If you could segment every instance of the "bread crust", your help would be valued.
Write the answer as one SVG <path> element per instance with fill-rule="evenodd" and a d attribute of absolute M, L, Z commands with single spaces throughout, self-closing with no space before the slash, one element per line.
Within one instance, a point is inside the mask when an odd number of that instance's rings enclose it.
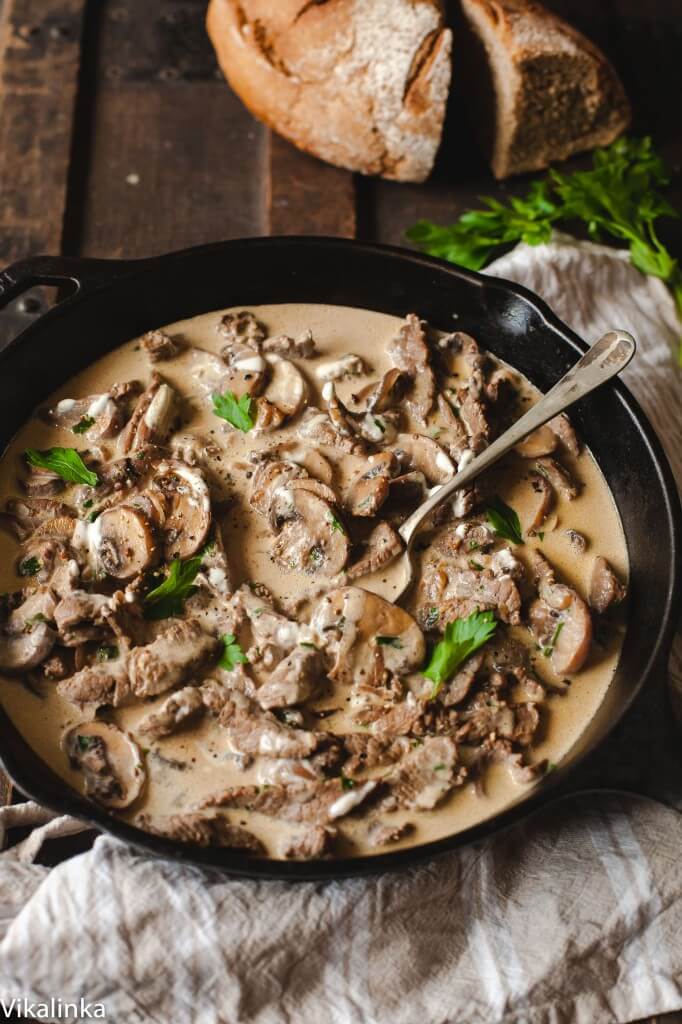
<path fill-rule="evenodd" d="M 494 128 L 486 141 L 491 166 L 498 179 L 525 172 L 538 170 L 581 151 L 610 143 L 628 127 L 631 111 L 621 83 L 613 67 L 598 47 L 571 26 L 533 0 L 460 0 L 464 21 L 460 42 L 470 48 L 472 34 L 482 45 L 475 60 L 480 60 L 482 48 L 489 63 L 489 88 L 494 95 Z"/>
<path fill-rule="evenodd" d="M 303 150 L 329 162 L 358 172 L 405 181 L 424 181 L 431 169 L 440 141 L 451 74 L 451 31 L 445 27 L 441 0 L 275 0 L 210 0 L 206 25 L 222 69 L 230 85 L 255 116 Z"/>

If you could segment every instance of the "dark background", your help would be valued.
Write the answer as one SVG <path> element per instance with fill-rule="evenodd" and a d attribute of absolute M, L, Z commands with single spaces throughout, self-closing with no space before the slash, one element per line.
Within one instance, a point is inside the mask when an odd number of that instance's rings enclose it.
<path fill-rule="evenodd" d="M 445 224 L 473 205 L 480 194 L 503 195 L 526 189 L 529 178 L 497 185 L 477 152 L 456 95 L 452 96 L 442 146 L 433 176 L 426 185 L 405 185 L 357 177 L 299 153 L 255 121 L 225 84 L 204 31 L 205 0 L 0 0 L 0 265 L 40 252 L 107 257 L 139 257 L 225 238 L 263 234 L 310 233 L 345 235 L 401 244 L 405 229 L 422 216 Z M 650 134 L 675 174 L 670 199 L 682 210 L 682 0 L 546 0 L 546 6 L 562 15 L 602 47 L 619 71 L 633 106 L 633 134 Z M 589 769 L 587 784 L 616 784 L 660 794 L 655 783 L 673 762 L 679 779 L 679 739 L 672 734 L 662 667 L 658 679 Z M 43 309 L 52 296 L 37 290 L 0 315 L 0 341 L 15 333 Z M 667 221 L 660 233 L 673 252 L 682 256 L 682 222 Z M 53 845 L 50 861 L 70 854 L 91 842 L 91 835 Z M 580 158 L 569 163 L 569 170 L 586 162 Z M 682 1013 L 664 1019 L 682 1022 Z"/>

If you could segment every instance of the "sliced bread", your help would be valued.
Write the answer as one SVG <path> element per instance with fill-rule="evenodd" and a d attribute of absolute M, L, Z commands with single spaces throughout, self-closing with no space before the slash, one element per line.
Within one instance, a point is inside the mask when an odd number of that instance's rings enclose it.
<path fill-rule="evenodd" d="M 462 19 L 456 35 L 456 71 L 455 86 L 461 102 L 470 105 L 478 133 L 497 179 L 539 169 L 584 150 L 612 142 L 629 124 L 629 107 L 620 79 L 602 52 L 579 32 L 532 0 L 460 0 Z"/>
<path fill-rule="evenodd" d="M 222 69 L 234 91 L 257 117 L 302 149 L 329 162 L 366 174 L 375 174 L 401 181 L 421 181 L 428 177 L 439 145 L 451 75 L 451 33 L 444 25 L 444 12 L 439 0 L 210 0 L 206 25 Z"/>

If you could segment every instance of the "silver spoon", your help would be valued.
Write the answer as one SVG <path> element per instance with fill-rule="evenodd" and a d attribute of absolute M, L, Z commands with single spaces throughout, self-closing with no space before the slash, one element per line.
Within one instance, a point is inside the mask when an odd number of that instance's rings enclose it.
<path fill-rule="evenodd" d="M 467 485 L 535 430 L 623 370 L 635 354 L 636 346 L 634 338 L 628 332 L 612 330 L 598 340 L 551 390 L 546 394 L 506 431 L 478 455 L 449 481 L 432 489 L 428 497 L 408 518 L 398 530 L 406 546 L 397 564 L 399 571 L 395 573 L 396 562 L 374 574 L 375 579 L 357 579 L 357 584 L 380 594 L 393 602 L 399 601 L 412 584 L 414 575 L 413 546 L 420 527 L 431 513 L 458 490 Z M 387 568 L 390 568 L 390 577 L 383 581 Z"/>

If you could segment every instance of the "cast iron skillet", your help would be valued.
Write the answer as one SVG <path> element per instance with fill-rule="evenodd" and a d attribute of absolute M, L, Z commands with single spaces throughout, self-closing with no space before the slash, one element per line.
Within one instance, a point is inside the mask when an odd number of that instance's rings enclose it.
<path fill-rule="evenodd" d="M 0 274 L 0 307 L 34 284 L 72 284 L 76 292 L 39 319 L 0 353 L 0 440 L 3 448 L 18 428 L 58 385 L 112 348 L 152 328 L 223 307 L 295 301 L 331 303 L 366 308 L 400 316 L 415 311 L 439 329 L 469 331 L 485 347 L 518 369 L 543 391 L 549 389 L 587 347 L 538 298 L 522 287 L 467 271 L 405 250 L 337 239 L 283 237 L 229 241 L 138 261 L 111 261 L 40 257 L 17 263 Z M 605 387 L 573 409 L 572 416 L 599 463 L 619 507 L 627 542 L 631 573 L 628 629 L 616 677 L 601 707 L 561 767 L 504 812 L 457 835 L 410 849 L 359 858 L 307 863 L 251 859 L 232 850 L 191 847 L 145 833 L 109 815 L 73 791 L 37 757 L 0 708 L 0 758 L 20 791 L 58 812 L 75 815 L 139 847 L 191 863 L 216 867 L 234 875 L 291 879 L 323 879 L 395 869 L 479 839 L 515 821 L 550 798 L 571 769 L 602 742 L 635 697 L 670 644 L 680 592 L 676 581 L 682 573 L 680 506 L 672 474 L 653 431 L 628 391 L 619 383 Z"/>

